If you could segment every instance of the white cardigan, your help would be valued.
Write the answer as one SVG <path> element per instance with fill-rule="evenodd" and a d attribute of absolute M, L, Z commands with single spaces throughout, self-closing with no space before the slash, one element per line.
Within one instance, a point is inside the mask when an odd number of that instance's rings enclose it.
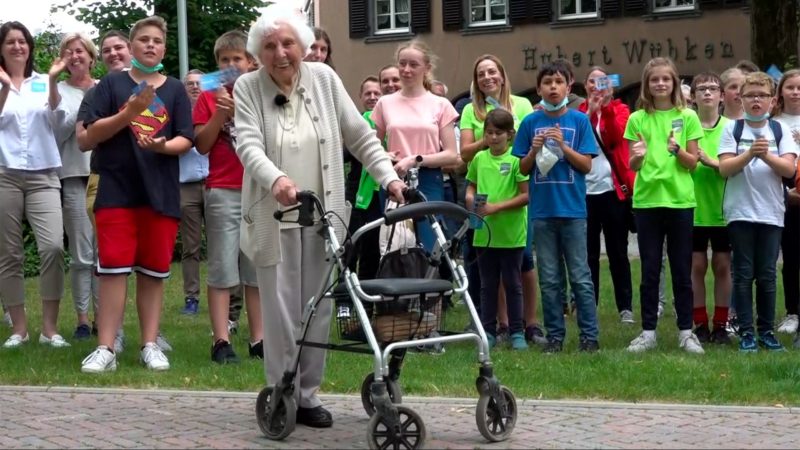
<path fill-rule="evenodd" d="M 281 170 L 280 152 L 275 146 L 275 135 L 279 126 L 277 119 L 281 111 L 274 99 L 280 91 L 263 67 L 257 71 L 242 75 L 237 81 L 234 88 L 237 153 L 245 169 L 242 191 L 242 210 L 241 249 L 259 268 L 281 263 L 279 224 L 272 215 L 280 206 L 270 190 L 279 177 L 287 175 Z M 336 73 L 325 64 L 302 62 L 300 68 L 300 79 L 296 88 L 313 122 L 323 166 L 309 169 L 321 171 L 324 192 L 319 193 L 327 209 L 334 211 L 346 221 L 343 151 L 345 147 L 363 164 L 365 169 L 384 187 L 398 179 L 388 155 L 384 150 L 372 129 L 357 110 Z M 333 218 L 339 238 L 343 237 L 346 225 Z"/>

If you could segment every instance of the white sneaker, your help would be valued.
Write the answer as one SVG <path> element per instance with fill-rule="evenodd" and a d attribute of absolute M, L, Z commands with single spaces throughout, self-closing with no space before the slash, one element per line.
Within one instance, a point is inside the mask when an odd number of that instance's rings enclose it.
<path fill-rule="evenodd" d="M 229 336 L 234 335 L 238 333 L 238 321 L 236 321 L 228 320 L 228 332 Z"/>
<path fill-rule="evenodd" d="M 619 313 L 621 323 L 626 324 L 631 324 L 635 323 L 634 317 L 632 311 L 628 310 L 624 310 Z"/>
<path fill-rule="evenodd" d="M 115 337 L 114 344 L 114 351 L 115 353 L 119 353 L 123 352 L 124 348 L 124 334 L 118 332 Z"/>
<path fill-rule="evenodd" d="M 9 312 L 5 312 L 4 315 L 3 320 L 6 325 L 10 328 L 13 327 L 13 323 Z"/>
<path fill-rule="evenodd" d="M 71 346 L 62 336 L 58 334 L 54 334 L 53 336 L 49 338 L 40 333 L 39 344 L 48 345 L 55 348 L 62 348 Z"/>
<path fill-rule="evenodd" d="M 654 332 L 652 334 L 643 332 L 632 341 L 627 348 L 627 351 L 635 353 L 639 353 L 644 352 L 653 348 L 656 346 L 657 342 L 656 336 Z"/>
<path fill-rule="evenodd" d="M 159 331 L 156 340 L 156 344 L 160 347 L 163 352 L 170 352 L 174 349 L 172 347 Z"/>
<path fill-rule="evenodd" d="M 8 349 L 20 347 L 22 344 L 29 342 L 29 336 L 27 333 L 24 337 L 18 334 L 13 334 L 7 339 L 3 345 L 3 347 Z"/>
<path fill-rule="evenodd" d="M 800 325 L 797 314 L 788 314 L 783 320 L 778 327 L 777 332 L 781 333 L 790 334 L 795 334 L 798 330 L 798 325 Z"/>
<path fill-rule="evenodd" d="M 160 347 L 156 343 L 150 342 L 145 344 L 144 348 L 141 351 L 141 361 L 149 369 L 157 371 L 169 370 L 170 366 L 167 358 Z"/>
<path fill-rule="evenodd" d="M 690 330 L 684 330 L 679 333 L 679 344 L 681 348 L 690 353 L 699 354 L 704 354 L 704 350 L 696 335 Z"/>
<path fill-rule="evenodd" d="M 115 371 L 117 367 L 116 362 L 116 355 L 108 350 L 108 347 L 104 346 L 98 346 L 95 350 L 86 357 L 82 362 L 81 371 L 85 373 L 98 373 L 111 372 Z"/>

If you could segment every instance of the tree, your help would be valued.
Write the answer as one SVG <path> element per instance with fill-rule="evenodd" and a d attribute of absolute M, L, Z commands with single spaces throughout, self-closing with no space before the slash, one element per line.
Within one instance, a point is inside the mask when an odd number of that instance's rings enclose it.
<path fill-rule="evenodd" d="M 134 22 L 148 16 L 148 11 L 154 11 L 168 22 L 167 52 L 163 63 L 167 74 L 175 75 L 179 74 L 177 35 L 177 0 L 61 0 L 51 9 L 55 12 L 63 10 L 85 23 L 95 26 L 101 34 L 110 29 L 129 30 Z M 264 6 L 265 2 L 261 0 L 187 0 L 187 18 L 189 61 L 189 68 L 207 71 L 216 70 L 213 49 L 214 43 L 217 37 L 227 31 L 238 29 L 246 31 L 258 15 L 257 8 Z"/>
<path fill-rule="evenodd" d="M 798 2 L 794 0 L 759 0 L 750 2 L 751 24 L 751 57 L 758 66 L 763 68 L 773 64 L 782 69 L 797 67 L 798 61 Z"/>

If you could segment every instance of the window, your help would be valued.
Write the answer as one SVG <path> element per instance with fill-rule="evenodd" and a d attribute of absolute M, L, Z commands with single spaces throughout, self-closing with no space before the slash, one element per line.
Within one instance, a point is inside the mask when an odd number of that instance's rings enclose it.
<path fill-rule="evenodd" d="M 410 10 L 409 6 L 410 0 L 375 0 L 375 34 L 395 33 L 410 32 Z"/>
<path fill-rule="evenodd" d="M 654 12 L 680 11 L 693 10 L 695 7 L 695 0 L 654 0 Z"/>
<path fill-rule="evenodd" d="M 470 26 L 486 26 L 505 25 L 507 21 L 507 0 L 469 0 L 469 22 Z"/>
<path fill-rule="evenodd" d="M 560 19 L 572 19 L 593 18 L 597 17 L 598 5 L 598 0 L 558 0 L 558 11 Z"/>

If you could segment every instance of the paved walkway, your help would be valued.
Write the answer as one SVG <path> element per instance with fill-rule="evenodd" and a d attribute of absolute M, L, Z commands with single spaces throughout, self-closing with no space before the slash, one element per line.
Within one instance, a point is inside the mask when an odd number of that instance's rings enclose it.
<path fill-rule="evenodd" d="M 0 387 L 0 414 L 3 424 L 0 434 L 0 448 L 357 448 L 366 448 L 367 417 L 356 396 L 323 396 L 334 415 L 333 429 L 319 430 L 298 426 L 294 433 L 282 442 L 269 441 L 260 434 L 254 418 L 255 393 L 16 387 Z M 525 400 L 518 403 L 519 418 L 512 440 L 489 445 L 477 431 L 474 415 L 476 399 L 407 398 L 405 404 L 420 413 L 428 429 L 428 448 L 797 448 L 800 443 L 800 410 L 787 408 L 761 408 L 548 401 Z"/>

